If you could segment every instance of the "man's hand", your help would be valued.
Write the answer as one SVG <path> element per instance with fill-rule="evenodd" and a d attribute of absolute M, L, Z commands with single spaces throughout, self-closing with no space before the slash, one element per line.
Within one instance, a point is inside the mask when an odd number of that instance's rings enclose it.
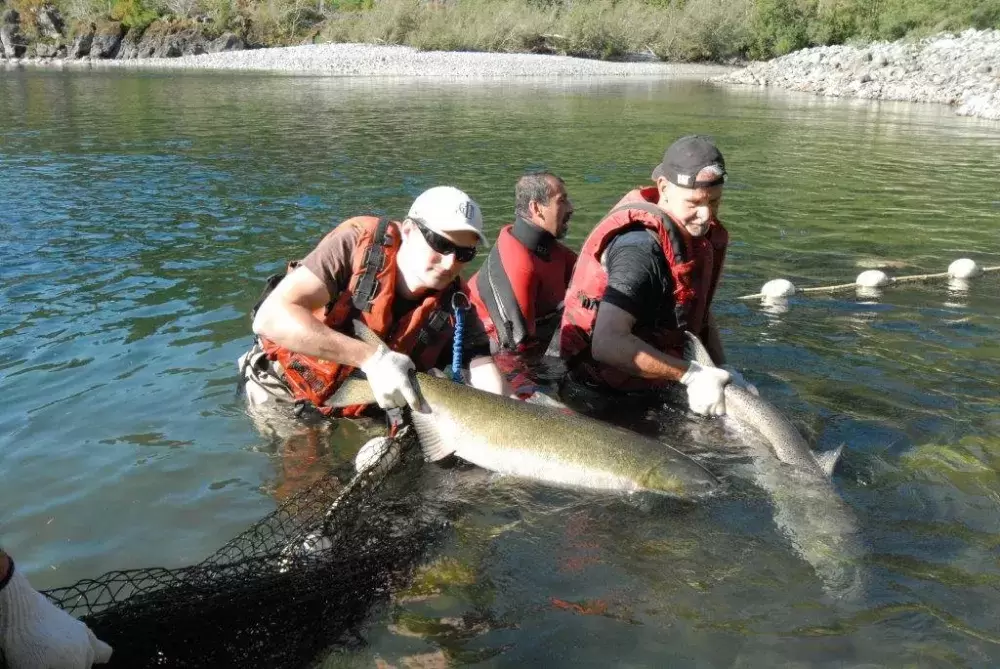
<path fill-rule="evenodd" d="M 422 405 L 418 393 L 414 387 L 410 374 L 415 368 L 414 364 L 408 356 L 389 350 L 386 346 L 380 345 L 374 354 L 365 361 L 361 367 L 371 387 L 377 403 L 384 410 L 408 405 L 413 409 L 419 411 Z"/>
<path fill-rule="evenodd" d="M 6 586 L 0 592 L 0 649 L 10 669 L 89 669 L 95 663 L 102 664 L 108 662 L 112 653 L 111 647 L 98 639 L 86 625 L 58 608 L 42 595 L 33 589 L 22 574 L 15 570 Z"/>
<path fill-rule="evenodd" d="M 730 374 L 723 369 L 712 367 L 705 367 L 692 360 L 688 369 L 679 381 L 687 387 L 687 394 L 691 411 L 706 416 L 719 416 L 725 414 L 725 401 L 723 391 L 726 384 L 730 382 Z"/>

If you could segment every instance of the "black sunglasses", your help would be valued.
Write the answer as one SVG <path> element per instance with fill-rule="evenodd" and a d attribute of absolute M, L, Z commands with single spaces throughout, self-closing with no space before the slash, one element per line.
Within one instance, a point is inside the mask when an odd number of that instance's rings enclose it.
<path fill-rule="evenodd" d="M 466 263 L 474 259 L 478 251 L 477 247 L 469 247 L 456 245 L 451 241 L 426 227 L 421 221 L 415 219 L 411 219 L 416 225 L 430 248 L 439 254 L 444 255 L 454 254 L 457 262 Z"/>

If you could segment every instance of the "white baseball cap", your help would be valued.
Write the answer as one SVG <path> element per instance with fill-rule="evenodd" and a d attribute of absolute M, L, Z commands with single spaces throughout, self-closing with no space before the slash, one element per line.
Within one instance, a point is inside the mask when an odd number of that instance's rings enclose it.
<path fill-rule="evenodd" d="M 476 233 L 483 245 L 488 247 L 489 243 L 483 232 L 483 224 L 481 210 L 478 204 L 463 191 L 452 186 L 437 186 L 429 189 L 420 194 L 411 205 L 407 218 L 417 220 L 427 228 L 439 233 L 462 231 L 470 231 Z"/>

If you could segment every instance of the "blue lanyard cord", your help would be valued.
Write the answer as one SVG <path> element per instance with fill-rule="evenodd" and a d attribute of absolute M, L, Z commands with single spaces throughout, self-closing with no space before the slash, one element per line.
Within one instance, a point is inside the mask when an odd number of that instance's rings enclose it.
<path fill-rule="evenodd" d="M 464 328 L 465 313 L 469 308 L 469 301 L 463 292 L 456 292 L 452 298 L 452 308 L 455 319 L 455 328 L 453 340 L 452 359 L 452 379 L 456 382 L 462 383 L 463 379 L 462 375 Z"/>

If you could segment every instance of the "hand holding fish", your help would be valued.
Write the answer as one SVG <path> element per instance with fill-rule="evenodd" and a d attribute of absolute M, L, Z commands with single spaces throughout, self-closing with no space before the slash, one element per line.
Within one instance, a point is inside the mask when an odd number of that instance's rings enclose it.
<path fill-rule="evenodd" d="M 725 405 L 724 388 L 730 381 L 730 374 L 721 368 L 707 367 L 691 360 L 688 369 L 679 381 L 687 387 L 688 400 L 691 411 L 706 416 L 720 416 L 725 414 Z"/>
<path fill-rule="evenodd" d="M 415 368 L 413 361 L 406 355 L 389 350 L 384 344 L 380 344 L 375 352 L 361 367 L 367 378 L 377 404 L 384 410 L 408 405 L 412 408 L 419 410 L 421 406 L 419 395 L 413 384 L 411 373 Z"/>

